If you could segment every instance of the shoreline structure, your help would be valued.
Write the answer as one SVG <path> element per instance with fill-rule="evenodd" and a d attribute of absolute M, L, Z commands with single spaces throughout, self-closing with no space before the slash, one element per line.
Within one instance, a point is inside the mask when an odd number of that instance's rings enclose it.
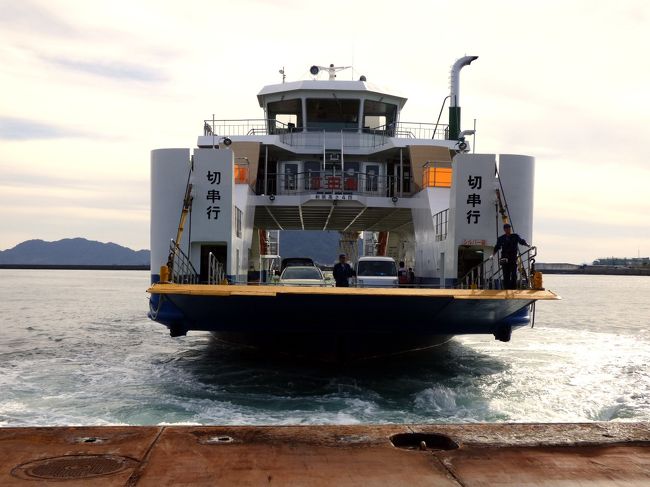
<path fill-rule="evenodd" d="M 544 274 L 604 275 L 650 276 L 650 268 L 617 266 L 607 266 L 581 265 L 562 263 L 538 263 L 535 268 Z M 68 265 L 46 264 L 0 264 L 0 269 L 21 269 L 44 270 L 139 270 L 146 271 L 150 270 L 150 265 Z"/>

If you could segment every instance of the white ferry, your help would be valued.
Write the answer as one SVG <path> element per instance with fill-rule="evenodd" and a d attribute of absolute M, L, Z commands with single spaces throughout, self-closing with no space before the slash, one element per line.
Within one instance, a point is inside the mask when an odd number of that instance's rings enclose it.
<path fill-rule="evenodd" d="M 380 88 L 361 76 L 358 81 L 335 79 L 339 66 L 311 67 L 312 79 L 265 86 L 257 95 L 263 119 L 205 120 L 196 148 L 156 149 L 151 153 L 151 259 L 150 318 L 168 327 L 172 336 L 184 335 L 191 330 L 209 330 L 224 340 L 319 357 L 341 359 L 373 357 L 432 347 L 460 334 L 489 334 L 508 342 L 513 329 L 530 325 L 536 300 L 559 299 L 541 286 L 541 275 L 534 270 L 535 246 L 518 255 L 517 288 L 505 290 L 498 257 L 490 258 L 504 222 L 529 242 L 533 241 L 534 158 L 528 155 L 471 153 L 469 138 L 474 131 L 462 130 L 459 97 L 459 72 L 478 57 L 467 55 L 453 64 L 448 102 L 449 123 L 409 123 L 400 118 L 407 99 Z M 279 286 L 272 277 L 280 258 L 277 237 L 280 230 L 332 230 L 341 232 L 341 247 L 354 263 L 362 254 L 392 257 L 414 270 L 411 284 L 392 288 Z"/>

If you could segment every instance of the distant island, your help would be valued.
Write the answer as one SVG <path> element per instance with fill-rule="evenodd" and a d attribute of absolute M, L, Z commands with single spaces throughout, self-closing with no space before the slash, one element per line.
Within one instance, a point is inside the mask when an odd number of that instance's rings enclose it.
<path fill-rule="evenodd" d="M 80 238 L 67 238 L 56 241 L 46 241 L 39 239 L 25 241 L 12 248 L 0 252 L 0 268 L 94 269 L 150 269 L 150 250 L 134 250 L 111 242 L 107 243 Z M 310 232 L 282 231 L 280 248 L 283 256 L 311 257 L 317 262 L 325 264 L 333 264 L 337 259 L 339 232 Z"/>
<path fill-rule="evenodd" d="M 38 239 L 30 240 L 21 243 L 12 248 L 0 252 L 0 267 L 9 268 L 120 268 L 149 269 L 150 255 L 149 250 L 135 250 L 112 243 L 106 243 L 80 238 L 68 238 L 51 242 Z"/>
<path fill-rule="evenodd" d="M 316 263 L 324 265 L 334 265 L 338 260 L 340 235 L 338 231 L 309 231 L 305 232 L 297 230 L 280 231 L 280 255 L 283 257 L 311 257 Z"/>
<path fill-rule="evenodd" d="M 0 268 L 45 269 L 123 269 L 146 270 L 150 269 L 150 251 L 145 249 L 137 251 L 111 242 L 107 243 L 80 238 L 68 238 L 52 242 L 36 239 L 25 241 L 12 248 L 0 252 Z M 318 263 L 328 265 L 334 262 L 337 256 L 339 236 L 338 232 L 317 232 L 282 231 L 280 239 L 280 254 L 284 257 L 311 257 Z M 537 263 L 536 269 L 547 274 L 650 275 L 650 258 L 611 258 L 600 258 L 591 265 L 587 264 L 579 265 L 567 263 Z"/>

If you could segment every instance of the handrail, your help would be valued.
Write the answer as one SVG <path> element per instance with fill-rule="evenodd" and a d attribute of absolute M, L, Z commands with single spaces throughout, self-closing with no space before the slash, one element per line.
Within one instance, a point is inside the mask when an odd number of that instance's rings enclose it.
<path fill-rule="evenodd" d="M 217 259 L 215 255 L 211 252 L 209 252 L 208 259 L 208 284 L 219 284 L 225 281 L 225 273 L 223 265 Z"/>
<path fill-rule="evenodd" d="M 437 120 L 435 125 L 434 134 L 435 136 L 435 132 L 439 126 L 439 122 L 443 112 L 446 101 L 450 99 L 452 95 L 447 95 L 443 100 Z M 448 130 L 448 126 L 446 126 L 445 131 L 445 138 L 447 138 Z"/>
<path fill-rule="evenodd" d="M 279 133 L 280 141 L 285 144 L 294 147 L 306 147 L 321 148 L 325 145 L 328 148 L 335 148 L 339 150 L 342 148 L 375 148 L 385 145 L 388 141 L 386 133 L 382 131 L 376 131 L 372 129 L 365 129 L 360 132 L 358 128 L 339 128 L 329 130 L 321 126 L 309 126 L 305 127 L 299 127 Z"/>
<path fill-rule="evenodd" d="M 269 173 L 267 182 L 269 194 L 281 195 L 286 194 L 311 194 L 316 193 L 326 195 L 333 194 L 379 196 L 391 197 L 396 195 L 399 185 L 399 178 L 392 175 L 380 175 L 355 171 L 347 171 L 343 174 L 339 171 L 322 170 L 318 171 L 307 171 L 290 174 L 284 173 Z M 404 193 L 409 194 L 413 188 L 411 182 L 413 178 L 409 176 L 404 178 Z"/>
<path fill-rule="evenodd" d="M 170 281 L 177 284 L 197 284 L 199 281 L 199 276 L 196 270 L 192 264 L 189 258 L 182 250 L 178 244 L 172 239 L 171 241 L 169 254 L 170 260 L 168 264 L 170 275 Z"/>
<path fill-rule="evenodd" d="M 312 134 L 326 132 L 326 133 L 339 132 L 354 134 L 364 134 L 379 137 L 375 143 L 380 146 L 386 142 L 383 138 L 438 139 L 446 139 L 448 129 L 447 125 L 421 122 L 395 122 L 375 127 L 343 126 L 344 123 L 330 122 L 315 123 L 299 126 L 289 123 L 285 123 L 275 119 L 263 119 L 203 119 L 203 136 L 210 136 L 217 135 L 223 137 L 259 135 L 277 135 L 307 133 Z"/>
<path fill-rule="evenodd" d="M 272 135 L 287 132 L 290 128 L 290 126 L 280 121 L 273 119 L 226 119 L 220 120 L 206 119 L 203 123 L 203 136 L 209 136 L 216 135 L 224 137 L 236 136 L 259 135 Z"/>
<path fill-rule="evenodd" d="M 437 213 L 432 216 L 434 227 L 434 233 L 436 242 L 442 241 L 446 239 L 448 234 L 449 208 L 448 208 Z"/>
<path fill-rule="evenodd" d="M 479 264 L 470 269 L 463 277 L 459 279 L 455 287 L 462 289 L 500 289 L 503 281 L 503 273 L 501 265 L 500 266 L 498 257 L 486 259 Z M 518 263 L 517 267 L 519 274 L 517 281 L 517 289 L 533 289 L 532 277 L 534 270 L 535 259 L 537 254 L 537 248 L 533 246 L 518 254 Z"/>

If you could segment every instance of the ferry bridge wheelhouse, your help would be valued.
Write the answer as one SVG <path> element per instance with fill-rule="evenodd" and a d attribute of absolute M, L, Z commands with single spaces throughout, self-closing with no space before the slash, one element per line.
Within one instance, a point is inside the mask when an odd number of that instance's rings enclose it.
<path fill-rule="evenodd" d="M 451 159 L 458 150 L 459 140 L 450 140 L 448 125 L 439 123 L 412 123 L 400 121 L 400 114 L 407 98 L 390 94 L 366 81 L 306 80 L 265 86 L 257 96 L 265 115 L 264 119 L 224 120 L 209 119 L 204 121 L 204 134 L 198 138 L 198 146 L 203 148 L 224 147 L 224 138 L 232 141 L 230 148 L 235 154 L 237 183 L 249 184 L 256 195 L 264 197 L 257 199 L 254 226 L 259 229 L 337 230 L 344 232 L 375 231 L 413 231 L 411 209 L 395 203 L 403 198 L 409 198 L 425 187 L 451 188 Z"/>

